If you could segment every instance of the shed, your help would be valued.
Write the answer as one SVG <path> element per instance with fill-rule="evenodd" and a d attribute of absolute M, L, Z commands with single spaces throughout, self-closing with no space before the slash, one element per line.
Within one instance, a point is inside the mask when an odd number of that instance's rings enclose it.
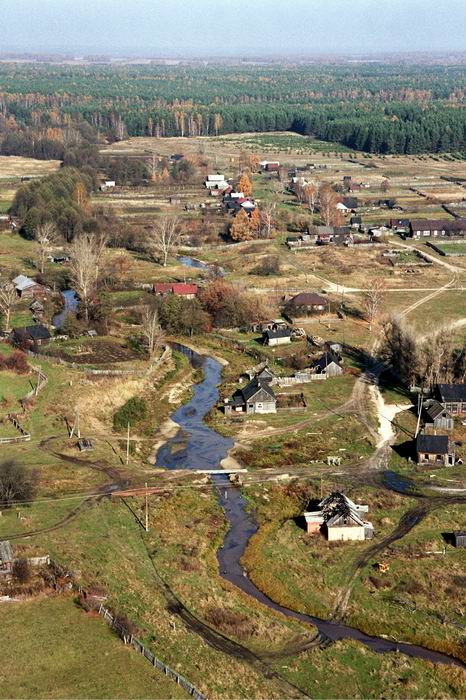
<path fill-rule="evenodd" d="M 274 329 L 266 330 L 263 334 L 263 339 L 264 345 L 273 346 L 287 344 L 291 342 L 291 332 L 289 328 L 278 328 Z"/>
<path fill-rule="evenodd" d="M 454 531 L 453 534 L 453 538 L 454 546 L 458 548 L 466 548 L 466 531 Z"/>
<path fill-rule="evenodd" d="M 453 430 L 454 426 L 454 421 L 452 415 L 444 407 L 440 402 L 434 399 L 429 399 L 423 403 L 423 415 L 425 428 L 428 428 L 438 430 Z"/>

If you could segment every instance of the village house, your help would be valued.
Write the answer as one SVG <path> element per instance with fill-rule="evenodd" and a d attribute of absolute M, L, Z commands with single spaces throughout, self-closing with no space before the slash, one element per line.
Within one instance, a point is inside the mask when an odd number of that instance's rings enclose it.
<path fill-rule="evenodd" d="M 307 532 L 312 535 L 321 532 L 326 535 L 328 541 L 362 541 L 366 539 L 372 539 L 374 532 L 373 525 L 362 517 L 368 510 L 368 505 L 357 505 L 341 492 L 333 492 L 318 504 L 319 510 L 306 512 L 304 514 Z"/>
<path fill-rule="evenodd" d="M 460 384 L 437 384 L 434 392 L 435 396 L 445 409 L 453 415 L 466 415 L 466 383 Z"/>
<path fill-rule="evenodd" d="M 114 189 L 116 185 L 116 182 L 112 180 L 108 180 L 103 182 L 100 186 L 100 191 L 105 192 L 109 190 L 110 189 Z"/>
<path fill-rule="evenodd" d="M 50 341 L 51 337 L 50 330 L 42 324 L 38 323 L 38 324 L 22 327 L 14 328 L 10 334 L 9 338 L 12 344 L 18 347 L 33 349 L 36 347 L 44 345 Z"/>
<path fill-rule="evenodd" d="M 427 466 L 431 467 L 436 466 L 454 466 L 455 462 L 455 455 L 454 444 L 447 435 L 441 435 L 419 434 L 416 440 L 416 447 L 417 463 L 422 466 Z"/>
<path fill-rule="evenodd" d="M 358 215 L 354 215 L 350 217 L 350 226 L 353 228 L 359 229 L 362 225 L 362 220 L 361 216 Z"/>
<path fill-rule="evenodd" d="M 283 319 L 277 319 L 273 320 L 261 321 L 256 321 L 251 324 L 251 332 L 262 332 L 269 330 L 276 330 L 280 328 L 288 328 L 288 323 Z"/>
<path fill-rule="evenodd" d="M 280 168 L 280 162 L 276 161 L 270 161 L 264 160 L 259 163 L 259 165 L 262 171 L 269 172 L 278 172 Z"/>
<path fill-rule="evenodd" d="M 51 293 L 51 290 L 32 279 L 24 275 L 21 274 L 16 277 L 13 280 L 17 294 L 21 298 L 33 298 L 38 297 L 44 299 L 48 297 Z"/>
<path fill-rule="evenodd" d="M 9 541 L 0 541 L 0 574 L 8 574 L 12 572 L 14 560 L 11 546 Z"/>
<path fill-rule="evenodd" d="M 339 357 L 331 352 L 325 352 L 319 359 L 315 361 L 312 367 L 313 371 L 317 374 L 324 374 L 328 377 L 333 377 L 343 375 L 343 369 L 341 365 L 341 361 Z"/>
<path fill-rule="evenodd" d="M 188 299 L 192 299 L 195 298 L 199 290 L 197 284 L 179 283 L 154 283 L 153 288 L 154 294 L 158 296 L 166 296 L 172 294 L 175 296 L 181 296 Z"/>
<path fill-rule="evenodd" d="M 409 236 L 413 238 L 432 237 L 444 236 L 453 237 L 464 237 L 466 234 L 466 218 L 457 218 L 459 219 L 427 220 L 412 220 L 409 224 Z"/>
<path fill-rule="evenodd" d="M 292 317 L 298 318 L 300 317 L 317 314 L 322 314 L 330 310 L 330 305 L 328 300 L 316 293 L 302 292 L 291 298 L 286 304 L 286 313 Z"/>
<path fill-rule="evenodd" d="M 290 343 L 292 335 L 290 328 L 277 328 L 264 331 L 263 336 L 263 344 L 269 346 L 276 346 Z"/>
<path fill-rule="evenodd" d="M 216 174 L 211 174 L 207 176 L 207 180 L 205 182 L 205 187 L 209 190 L 218 190 L 225 191 L 229 186 L 228 182 L 225 179 L 224 175 L 218 173 Z"/>
<path fill-rule="evenodd" d="M 244 387 L 237 390 L 233 395 L 231 399 L 224 399 L 224 411 L 227 416 L 233 413 L 260 414 L 276 413 L 276 406 L 277 402 L 275 394 L 271 388 L 267 379 L 260 379 L 256 377 Z"/>
<path fill-rule="evenodd" d="M 454 420 L 450 412 L 446 410 L 444 406 L 440 402 L 435 399 L 429 399 L 423 403 L 423 417 L 424 427 L 426 431 L 435 430 L 446 430 L 451 431 L 454 427 Z"/>

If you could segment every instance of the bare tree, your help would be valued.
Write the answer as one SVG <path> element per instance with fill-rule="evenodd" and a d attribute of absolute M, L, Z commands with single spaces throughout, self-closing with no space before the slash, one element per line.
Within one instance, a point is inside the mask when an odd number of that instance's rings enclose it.
<path fill-rule="evenodd" d="M 38 480 L 38 475 L 37 471 L 27 471 L 23 465 L 18 463 L 13 460 L 8 460 L 0 463 L 0 507 L 6 508 L 10 507 L 14 502 L 25 501 L 31 501 L 34 497 Z"/>
<path fill-rule="evenodd" d="M 260 213 L 261 219 L 261 224 L 260 233 L 261 237 L 270 238 L 271 236 L 272 230 L 274 227 L 274 214 L 276 207 L 276 201 L 270 201 L 265 203 L 261 209 Z"/>
<path fill-rule="evenodd" d="M 321 186 L 319 190 L 319 209 L 321 218 L 324 224 L 328 226 L 333 224 L 337 213 L 336 205 L 338 202 L 338 198 L 336 193 L 330 184 L 326 183 Z"/>
<path fill-rule="evenodd" d="M 77 237 L 74 241 L 71 249 L 70 272 L 74 287 L 80 298 L 84 309 L 84 316 L 87 323 L 89 319 L 89 303 L 96 290 L 99 277 L 100 266 L 103 256 L 105 248 L 105 237 L 98 238 L 92 234 L 88 235 L 84 234 Z"/>
<path fill-rule="evenodd" d="M 153 227 L 149 236 L 148 247 L 153 257 L 162 262 L 163 267 L 167 266 L 168 257 L 178 248 L 181 236 L 181 231 L 179 225 L 178 219 L 173 217 L 165 216 L 159 219 Z"/>
<path fill-rule="evenodd" d="M 305 185 L 303 193 L 304 199 L 311 213 L 311 214 L 315 214 L 314 213 L 318 198 L 318 193 L 317 182 L 311 181 Z"/>
<path fill-rule="evenodd" d="M 8 280 L 0 280 L 0 311 L 3 317 L 4 328 L 5 332 L 10 330 L 10 322 L 12 309 L 17 300 L 17 293 L 14 284 Z"/>
<path fill-rule="evenodd" d="M 39 251 L 39 262 L 38 267 L 41 274 L 44 272 L 45 262 L 48 255 L 56 243 L 57 239 L 57 230 L 55 224 L 50 221 L 46 221 L 45 223 L 39 224 L 35 232 L 35 239 L 38 245 Z"/>
<path fill-rule="evenodd" d="M 149 354 L 151 358 L 155 355 L 156 351 L 161 347 L 164 341 L 165 334 L 160 324 L 159 319 L 158 311 L 147 306 L 145 306 L 141 315 L 141 319 L 143 327 L 143 334 L 147 341 Z"/>
<path fill-rule="evenodd" d="M 384 295 L 386 292 L 386 284 L 384 278 L 374 278 L 365 293 L 364 298 L 364 307 L 366 312 L 366 316 L 369 324 L 369 330 L 372 331 L 372 325 L 379 315 Z"/>
<path fill-rule="evenodd" d="M 420 374 L 420 361 L 418 344 L 418 340 L 414 332 L 406 323 L 403 317 L 397 316 L 392 316 L 385 320 L 382 327 L 382 341 L 380 349 L 380 353 L 381 357 L 406 384 L 412 384 Z"/>

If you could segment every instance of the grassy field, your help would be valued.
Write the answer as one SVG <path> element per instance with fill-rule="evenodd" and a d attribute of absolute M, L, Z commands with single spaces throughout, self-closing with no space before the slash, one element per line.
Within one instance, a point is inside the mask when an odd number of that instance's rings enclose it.
<path fill-rule="evenodd" d="M 32 158 L 17 156 L 0 156 L 0 180 L 5 179 L 14 179 L 24 177 L 28 178 L 45 176 L 54 172 L 60 167 L 60 161 L 48 160 L 37 160 Z"/>
<path fill-rule="evenodd" d="M 173 681 L 168 680 L 162 672 L 156 670 L 140 655 L 130 647 L 125 647 L 102 618 L 85 613 L 76 606 L 70 597 L 54 597 L 18 603 L 3 604 L 0 609 L 0 622 L 2 629 L 2 682 L 0 688 L 0 698 L 100 698 L 184 698 L 189 696 Z"/>

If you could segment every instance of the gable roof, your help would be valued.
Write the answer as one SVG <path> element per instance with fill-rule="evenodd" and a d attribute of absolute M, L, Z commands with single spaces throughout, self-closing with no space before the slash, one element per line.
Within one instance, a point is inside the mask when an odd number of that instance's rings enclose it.
<path fill-rule="evenodd" d="M 460 218 L 456 219 L 444 219 L 432 220 L 428 219 L 410 220 L 410 227 L 412 231 L 420 231 L 435 230 L 439 231 L 443 230 L 448 231 L 462 231 L 466 230 L 466 218 Z"/>
<path fill-rule="evenodd" d="M 447 417 L 451 417 L 451 415 L 444 407 L 440 402 L 435 399 L 429 399 L 423 403 L 423 408 L 425 412 L 430 419 L 434 420 L 443 413 L 445 413 Z"/>
<path fill-rule="evenodd" d="M 442 402 L 466 402 L 466 383 L 460 384 L 436 384 L 436 390 L 437 394 Z"/>
<path fill-rule="evenodd" d="M 264 335 L 268 340 L 273 339 L 284 338 L 291 337 L 291 332 L 289 328 L 280 327 L 275 329 L 267 330 L 264 333 Z"/>
<path fill-rule="evenodd" d="M 28 277 L 21 274 L 13 279 L 13 283 L 18 291 L 23 291 L 29 288 L 37 285 L 37 282 Z"/>
<path fill-rule="evenodd" d="M 313 363 L 313 367 L 319 368 L 323 370 L 327 368 L 330 364 L 334 363 L 340 367 L 341 366 L 339 358 L 331 352 L 326 352 L 321 355 L 321 357 Z"/>
<path fill-rule="evenodd" d="M 269 384 L 256 377 L 240 391 L 241 392 L 245 402 L 250 401 L 254 398 L 258 401 L 265 400 L 271 400 L 275 401 L 276 399 L 275 395 Z"/>
<path fill-rule="evenodd" d="M 319 306 L 324 305 L 325 307 L 328 303 L 328 300 L 316 293 L 301 292 L 289 300 L 288 304 L 295 306 Z"/>
<path fill-rule="evenodd" d="M 416 452 L 423 452 L 431 454 L 448 454 L 449 450 L 449 437 L 446 435 L 435 435 L 419 434 L 416 441 Z"/>
<path fill-rule="evenodd" d="M 29 339 L 36 340 L 47 340 L 51 338 L 51 334 L 47 327 L 41 324 L 35 324 L 29 326 L 14 328 L 11 334 L 19 338 Z"/>
<path fill-rule="evenodd" d="M 178 283 L 154 283 L 153 288 L 154 293 L 159 294 L 165 294 L 172 293 L 175 295 L 183 296 L 186 295 L 196 295 L 198 291 L 198 287 L 196 284 Z"/>

